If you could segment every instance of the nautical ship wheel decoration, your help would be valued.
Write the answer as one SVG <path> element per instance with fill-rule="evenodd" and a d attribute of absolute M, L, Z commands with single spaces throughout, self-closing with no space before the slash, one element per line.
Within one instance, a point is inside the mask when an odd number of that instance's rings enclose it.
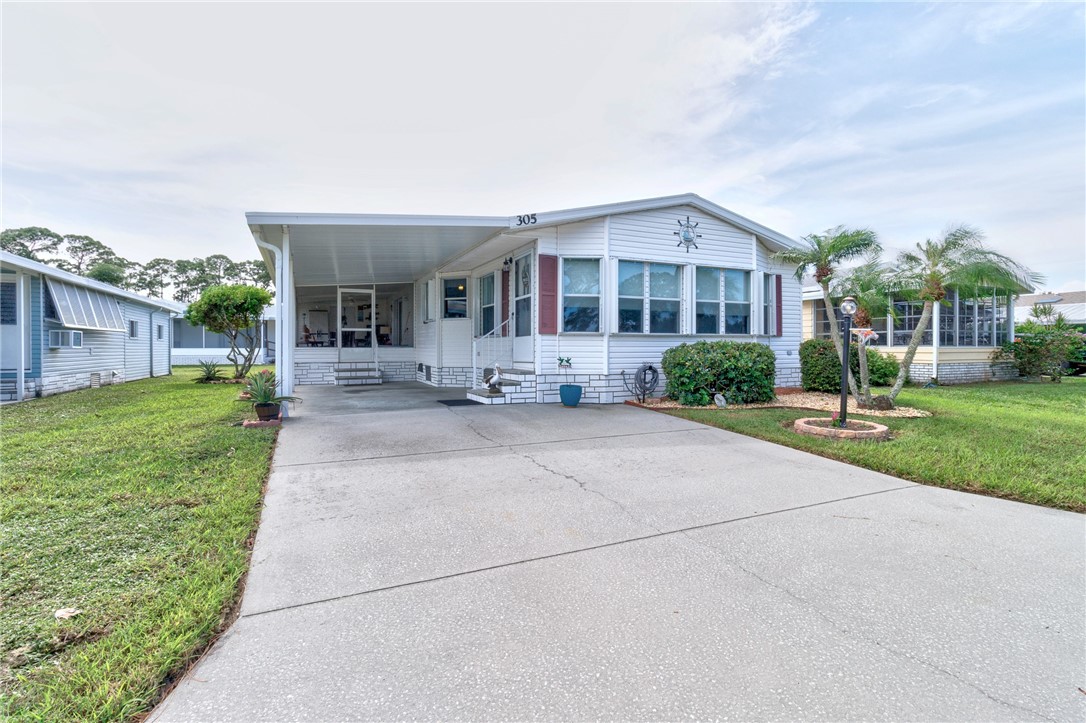
<path fill-rule="evenodd" d="M 696 232 L 699 222 L 692 223 L 688 215 L 685 222 L 677 220 L 680 230 L 672 233 L 680 238 L 677 246 L 685 246 L 688 254 L 691 247 L 698 249 L 696 239 L 702 237 L 702 234 Z"/>

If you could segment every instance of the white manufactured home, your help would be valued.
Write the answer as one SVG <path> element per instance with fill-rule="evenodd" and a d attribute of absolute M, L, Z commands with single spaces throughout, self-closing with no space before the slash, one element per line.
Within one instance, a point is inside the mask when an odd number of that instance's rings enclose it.
<path fill-rule="evenodd" d="M 658 365 L 664 351 L 683 342 L 724 339 L 765 343 L 776 353 L 777 386 L 799 385 L 800 289 L 792 267 L 772 261 L 772 253 L 797 245 L 792 239 L 692 194 L 549 212 L 528 211 L 509 217 L 247 213 L 248 225 L 276 282 L 277 363 L 286 394 L 302 384 L 345 384 L 416 381 L 442 387 L 479 388 L 484 372 L 500 364 L 508 384 L 499 398 L 477 391 L 468 395 L 488 403 L 558 402 L 558 384 L 569 382 L 584 386 L 584 403 L 611 403 L 630 398 L 622 379 L 646 362 Z M 570 357 L 573 369 L 563 373 L 557 358 Z"/>
<path fill-rule="evenodd" d="M 171 374 L 171 319 L 183 310 L 183 304 L 149 298 L 0 250 L 0 400 L 17 400 Z"/>

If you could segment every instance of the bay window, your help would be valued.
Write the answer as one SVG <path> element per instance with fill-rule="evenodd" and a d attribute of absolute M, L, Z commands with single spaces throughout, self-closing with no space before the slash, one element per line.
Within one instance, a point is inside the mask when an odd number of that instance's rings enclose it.
<path fill-rule="evenodd" d="M 592 258 L 562 258 L 562 332 L 600 332 L 600 260 Z"/>

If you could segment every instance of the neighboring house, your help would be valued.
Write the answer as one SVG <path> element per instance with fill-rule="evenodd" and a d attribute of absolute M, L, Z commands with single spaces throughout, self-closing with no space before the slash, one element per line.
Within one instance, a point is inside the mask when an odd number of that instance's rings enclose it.
<path fill-rule="evenodd" d="M 227 354 L 230 350 L 229 340 L 225 335 L 212 333 L 202 326 L 193 326 L 182 316 L 173 319 L 172 350 L 173 365 L 194 365 L 202 361 L 211 361 L 221 364 L 228 364 Z M 275 325 L 274 306 L 267 306 L 264 311 L 256 335 L 259 348 L 256 364 L 270 364 L 275 362 Z"/>
<path fill-rule="evenodd" d="M 910 380 L 923 383 L 933 378 L 945 384 L 1008 379 L 1018 376 L 1015 368 L 1009 363 L 992 363 L 992 352 L 1012 336 L 1015 302 L 1011 296 L 993 294 L 978 298 L 959 298 L 955 291 L 949 290 L 947 298 L 948 305 L 937 304 L 909 369 Z M 894 302 L 896 322 L 884 317 L 873 320 L 872 329 L 879 334 L 878 342 L 870 347 L 902 359 L 922 312 L 923 302 L 898 300 Z M 803 290 L 803 338 L 829 338 L 829 324 L 820 286 L 805 284 Z M 933 330 L 938 326 L 940 334 L 933 338 Z"/>
<path fill-rule="evenodd" d="M 799 384 L 800 290 L 793 267 L 772 262 L 772 253 L 798 245 L 792 239 L 692 194 L 584 208 L 498 217 L 247 213 L 248 224 L 277 285 L 277 357 L 285 394 L 297 384 L 375 383 L 383 380 L 415 380 L 442 387 L 479 387 L 485 370 L 501 364 L 507 381 L 506 395 L 496 400 L 472 394 L 485 402 L 558 402 L 558 385 L 568 379 L 557 366 L 557 357 L 573 358 L 568 380 L 584 386 L 584 402 L 609 403 L 629 398 L 620 373 L 632 374 L 645 361 L 659 366 L 663 351 L 687 341 L 726 339 L 766 343 L 777 354 L 777 386 Z"/>
<path fill-rule="evenodd" d="M 171 374 L 170 341 L 172 316 L 185 308 L 181 304 L 145 297 L 0 250 L 0 399 L 15 400 L 125 381 Z"/>
<path fill-rule="evenodd" d="M 1024 295 L 1017 297 L 1014 317 L 1016 323 L 1020 324 L 1026 321 L 1032 320 L 1030 314 L 1034 305 L 1050 305 L 1054 312 L 1063 315 L 1067 323 L 1078 326 L 1086 325 L 1086 291 L 1074 291 L 1072 292 L 1062 292 Z"/>

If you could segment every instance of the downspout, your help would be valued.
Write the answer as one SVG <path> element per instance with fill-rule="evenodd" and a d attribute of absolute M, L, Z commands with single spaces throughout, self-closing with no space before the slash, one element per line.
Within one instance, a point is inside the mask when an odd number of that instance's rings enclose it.
<path fill-rule="evenodd" d="M 19 332 L 18 360 L 16 378 L 16 400 L 22 402 L 25 397 L 25 367 L 27 346 L 26 337 L 29 331 L 27 314 L 25 274 L 20 271 L 17 275 L 16 291 L 17 295 L 17 328 Z"/>
<path fill-rule="evenodd" d="M 283 278 L 284 274 L 282 253 L 279 248 L 263 240 L 256 229 L 251 232 L 258 247 L 271 251 L 275 259 L 275 277 L 274 281 L 276 290 L 275 301 L 276 327 L 275 331 L 276 343 L 276 364 L 279 378 L 284 385 L 283 395 L 289 395 L 290 391 L 286 390 L 285 385 L 287 381 L 285 374 L 282 374 L 281 363 L 286 353 L 284 337 L 286 329 L 284 308 L 284 287 Z M 284 411 L 288 408 L 284 405 Z"/>

